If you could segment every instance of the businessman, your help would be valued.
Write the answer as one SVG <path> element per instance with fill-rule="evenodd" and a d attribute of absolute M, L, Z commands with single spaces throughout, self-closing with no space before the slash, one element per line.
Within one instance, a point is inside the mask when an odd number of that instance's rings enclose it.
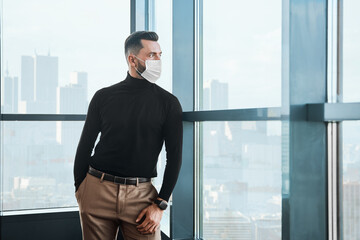
<path fill-rule="evenodd" d="M 74 164 L 75 196 L 78 203 L 83 239 L 99 239 L 104 240 L 117 238 L 120 229 L 125 240 L 136 240 L 147 239 L 160 240 L 160 222 L 168 201 L 177 181 L 182 159 L 182 141 L 183 133 L 181 105 L 176 97 L 154 83 L 161 75 L 161 50 L 156 32 L 139 31 L 131 34 L 125 41 L 125 54 L 128 66 L 128 71 L 125 79 L 107 87 L 102 88 L 95 93 L 90 102 L 85 122 L 77 149 Z M 152 184 L 151 179 L 157 176 L 156 166 L 163 143 L 165 143 L 166 157 L 166 166 L 161 188 L 159 193 Z M 96 146 L 92 155 L 93 148 L 99 132 L 101 133 L 99 142 Z"/>

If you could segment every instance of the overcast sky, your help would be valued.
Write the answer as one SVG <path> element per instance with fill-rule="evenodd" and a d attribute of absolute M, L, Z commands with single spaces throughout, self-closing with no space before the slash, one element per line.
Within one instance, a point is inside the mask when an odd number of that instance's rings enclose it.
<path fill-rule="evenodd" d="M 123 42 L 130 32 L 130 1 L 105 0 L 101 2 L 85 0 L 64 0 L 60 1 L 38 0 L 3 0 L 3 44 L 2 48 L 3 70 L 8 62 L 10 76 L 20 76 L 21 55 L 34 55 L 35 48 L 38 55 L 47 55 L 50 50 L 52 56 L 59 56 L 59 82 L 61 86 L 68 84 L 71 71 L 88 71 L 89 89 L 89 100 L 96 90 L 124 79 L 127 69 L 123 51 Z M 208 0 L 204 2 L 204 24 L 203 28 L 204 38 L 204 81 L 215 79 L 229 84 L 229 108 L 237 108 L 281 106 L 281 0 L 273 1 L 264 0 L 258 1 L 246 1 L 230 0 L 226 1 Z M 358 63 L 360 35 L 359 24 L 360 18 L 355 10 L 360 8 L 360 3 L 355 0 L 347 0 L 344 4 L 344 94 L 347 101 L 360 101 L 358 91 L 360 84 Z M 157 83 L 171 92 L 172 44 L 171 0 L 156 0 L 154 29 L 159 33 L 161 46 L 163 51 L 163 74 Z"/>

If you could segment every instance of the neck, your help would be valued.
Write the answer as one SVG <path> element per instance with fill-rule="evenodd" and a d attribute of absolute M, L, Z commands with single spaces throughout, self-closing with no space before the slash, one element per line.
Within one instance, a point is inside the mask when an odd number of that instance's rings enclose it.
<path fill-rule="evenodd" d="M 147 80 L 143 78 L 142 79 L 137 77 L 138 76 L 133 77 L 128 70 L 127 75 L 127 76 L 124 81 L 122 81 L 125 85 L 131 88 L 137 89 L 142 88 L 148 88 L 153 86 L 154 84 Z"/>
<path fill-rule="evenodd" d="M 129 69 L 129 73 L 131 77 L 141 79 L 145 79 L 140 75 L 139 75 L 135 69 L 135 68 L 130 67 Z"/>

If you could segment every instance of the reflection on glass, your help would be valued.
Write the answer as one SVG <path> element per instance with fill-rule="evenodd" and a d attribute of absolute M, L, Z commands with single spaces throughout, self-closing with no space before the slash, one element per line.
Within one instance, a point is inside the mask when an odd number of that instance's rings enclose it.
<path fill-rule="evenodd" d="M 153 19 L 152 23 L 151 30 L 156 32 L 159 37 L 158 43 L 159 42 L 162 52 L 162 58 L 161 56 L 162 64 L 162 70 L 160 79 L 155 83 L 170 92 L 172 92 L 172 1 L 164 0 L 155 0 L 154 5 Z"/>
<path fill-rule="evenodd" d="M 360 121 L 350 121 L 348 122 L 343 122 L 343 188 L 342 192 L 343 194 L 342 198 L 343 210 L 343 222 L 342 220 L 343 228 L 343 239 L 346 240 L 360 239 L 360 169 Z"/>
<path fill-rule="evenodd" d="M 163 180 L 163 177 L 166 165 L 166 153 L 164 145 L 159 155 L 157 167 L 157 177 L 153 179 L 153 184 L 157 190 L 159 192 L 161 188 Z M 170 205 L 172 205 L 172 197 L 170 197 L 169 201 L 168 208 L 164 211 L 162 219 L 160 223 L 161 227 L 161 231 L 167 235 L 168 236 L 170 236 Z"/>
<path fill-rule="evenodd" d="M 280 240 L 281 236 L 281 189 L 282 185 L 281 158 L 281 122 L 265 121 L 258 122 L 206 122 L 202 124 L 203 166 L 203 204 L 202 208 L 203 222 L 203 238 L 207 240 L 216 239 Z"/>
<path fill-rule="evenodd" d="M 1 68 L 3 95 L 1 106 L 3 113 L 86 113 L 88 103 L 95 91 L 125 79 L 128 67 L 124 55 L 123 44 L 130 31 L 130 1 L 108 1 L 100 4 L 96 1 L 88 1 L 84 0 L 74 1 L 69 0 L 59 1 L 37 0 L 33 1 L 21 0 L 3 0 L 2 5 L 2 49 L 4 68 Z"/>
<path fill-rule="evenodd" d="M 159 38 L 159 42 L 162 52 L 162 71 L 160 79 L 155 83 L 167 91 L 172 92 L 172 1 L 164 0 L 155 0 L 153 5 L 148 6 L 152 11 L 150 23 L 150 30 L 157 32 Z M 160 191 L 163 179 L 163 176 L 166 164 L 166 152 L 164 146 L 158 158 L 158 162 L 157 169 L 158 177 L 154 179 L 154 184 L 157 190 Z M 168 208 L 164 212 L 163 217 L 160 224 L 161 226 L 161 231 L 170 237 L 170 206 L 172 203 L 172 198 L 170 198 Z"/>
<path fill-rule="evenodd" d="M 360 48 L 359 41 L 360 43 L 360 30 L 359 26 L 360 20 L 360 16 L 358 12 L 360 8 L 360 1 L 356 0 L 346 0 L 343 4 L 343 45 L 342 43 L 343 51 L 343 98 L 344 102 L 356 102 L 360 101 L 360 96 L 359 92 L 360 86 L 360 70 L 359 66 Z"/>
<path fill-rule="evenodd" d="M 4 211 L 30 209 L 62 207 L 76 207 L 77 203 L 74 194 L 75 190 L 73 176 L 73 167 L 76 148 L 80 137 L 84 122 L 83 121 L 77 122 L 59 121 L 53 122 L 43 121 L 39 122 L 27 121 L 23 122 L 7 121 L 2 123 L 2 132 L 3 136 L 2 151 L 3 165 L 1 171 L 3 178 L 2 206 Z"/>
<path fill-rule="evenodd" d="M 248 1 L 228 0 L 224 1 L 212 0 L 206 0 L 203 5 L 203 110 L 212 110 L 226 108 L 232 109 L 237 108 L 252 108 L 281 106 L 281 31 L 282 1 L 269 1 L 265 0 L 255 1 Z M 223 12 L 224 6 L 229 6 Z"/>

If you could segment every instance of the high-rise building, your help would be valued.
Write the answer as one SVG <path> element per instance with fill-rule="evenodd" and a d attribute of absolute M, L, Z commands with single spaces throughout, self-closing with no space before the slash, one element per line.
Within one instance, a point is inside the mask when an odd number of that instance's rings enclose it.
<path fill-rule="evenodd" d="M 34 90 L 35 88 L 34 97 L 34 101 L 39 102 L 46 103 L 44 111 L 48 113 L 55 113 L 56 109 L 56 89 L 58 86 L 58 57 L 49 56 L 45 56 L 35 55 L 34 60 L 34 70 L 35 68 L 34 77 Z"/>
<path fill-rule="evenodd" d="M 50 56 L 51 55 L 45 56 L 35 54 L 34 56 L 22 56 L 21 77 L 21 100 L 26 101 L 26 112 L 41 113 L 56 113 L 56 89 L 58 85 L 58 57 Z"/>
<path fill-rule="evenodd" d="M 343 231 L 344 239 L 360 239 L 360 213 L 359 209 L 360 203 L 360 182 L 345 182 L 343 185 L 343 227 L 344 225 Z"/>
<path fill-rule="evenodd" d="M 19 88 L 18 87 L 18 77 L 11 77 L 10 78 L 9 73 L 6 69 L 5 76 L 3 79 L 4 94 L 3 101 L 3 105 L 4 105 L 2 110 L 6 113 L 17 113 L 18 111 L 18 101 L 19 97 L 18 92 Z"/>
<path fill-rule="evenodd" d="M 56 111 L 57 113 L 66 114 L 73 114 L 86 113 L 87 105 L 86 95 L 87 93 L 86 89 L 85 89 L 80 86 L 76 84 L 70 84 L 65 86 L 57 88 L 57 104 Z"/>
<path fill-rule="evenodd" d="M 87 100 L 87 96 L 88 82 L 88 76 L 87 72 L 71 72 L 70 75 L 70 84 L 75 85 L 77 85 L 84 89 L 85 89 L 85 95 L 86 93 L 85 100 Z"/>
<path fill-rule="evenodd" d="M 223 83 L 218 80 L 212 80 L 204 83 L 203 94 L 203 110 L 228 109 L 228 83 Z M 207 147 L 207 155 L 219 156 L 221 149 L 222 145 L 227 145 L 229 141 L 229 136 L 226 131 L 227 127 L 225 122 L 220 123 L 216 122 L 209 122 L 204 125 L 203 129 L 204 135 L 203 139 L 204 143 Z"/>
<path fill-rule="evenodd" d="M 70 84 L 62 87 L 57 87 L 57 113 L 62 114 L 75 114 L 86 113 L 88 104 L 87 99 L 87 72 L 72 72 L 70 75 Z M 76 146 L 79 140 L 80 139 L 74 139 L 74 136 L 81 136 L 82 127 L 79 127 L 77 123 L 66 121 L 58 121 L 56 124 L 56 139 L 58 143 L 63 144 L 65 152 L 73 152 L 73 146 Z"/>
<path fill-rule="evenodd" d="M 31 56 L 22 56 L 21 59 L 21 100 L 24 101 L 34 101 L 34 58 Z"/>
<path fill-rule="evenodd" d="M 281 217 L 280 212 L 279 214 L 269 215 L 264 215 L 260 217 L 258 217 L 251 219 L 254 221 L 255 227 L 255 236 L 254 240 L 276 240 L 281 239 Z"/>
<path fill-rule="evenodd" d="M 87 109 L 87 89 L 88 85 L 87 74 L 86 72 L 72 72 L 70 75 L 70 84 L 62 87 L 57 87 L 57 113 L 66 114 L 73 114 L 86 113 Z"/>
<path fill-rule="evenodd" d="M 205 213 L 204 220 L 204 238 L 211 240 L 225 239 L 229 240 L 233 239 L 240 240 L 252 240 L 254 234 L 251 220 L 247 217 L 243 215 L 239 212 L 234 212 L 226 211 L 222 212 L 214 211 L 209 211 Z"/>
<path fill-rule="evenodd" d="M 228 83 L 223 83 L 217 80 L 212 80 L 211 83 L 210 95 L 211 99 L 211 109 L 228 109 Z"/>
<path fill-rule="evenodd" d="M 228 83 L 223 83 L 218 80 L 214 79 L 206 83 L 204 83 L 203 94 L 203 109 L 208 110 L 224 109 L 228 109 Z"/>
<path fill-rule="evenodd" d="M 209 110 L 211 109 L 210 102 L 210 87 L 206 87 L 204 86 L 202 94 L 203 94 L 203 98 L 202 96 L 203 101 L 202 106 L 203 104 L 202 109 L 205 110 Z"/>

